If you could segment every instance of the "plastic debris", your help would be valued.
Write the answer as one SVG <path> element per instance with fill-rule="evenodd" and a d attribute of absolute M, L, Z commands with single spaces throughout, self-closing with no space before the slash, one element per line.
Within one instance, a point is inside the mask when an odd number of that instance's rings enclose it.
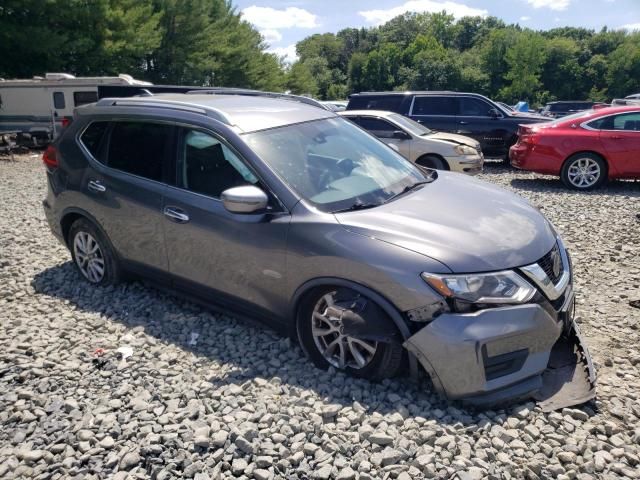
<path fill-rule="evenodd" d="M 133 355 L 133 349 L 129 346 L 122 346 L 117 349 L 117 354 L 118 352 L 121 356 L 121 360 L 125 360 Z"/>

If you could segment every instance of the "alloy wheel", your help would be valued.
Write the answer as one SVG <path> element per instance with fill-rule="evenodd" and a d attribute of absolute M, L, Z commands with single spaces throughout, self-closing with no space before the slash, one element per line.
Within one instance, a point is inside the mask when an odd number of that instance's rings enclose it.
<path fill-rule="evenodd" d="M 87 280 L 92 283 L 98 283 L 104 278 L 105 268 L 105 263 L 103 253 L 96 239 L 90 234 L 81 230 L 75 236 L 73 244 L 75 260 L 78 267 Z"/>
<path fill-rule="evenodd" d="M 311 333 L 317 349 L 332 366 L 341 369 L 348 367 L 356 370 L 364 368 L 373 360 L 378 348 L 377 342 L 363 340 L 344 334 L 344 327 L 342 322 L 341 313 L 344 309 L 336 305 L 336 291 L 325 294 L 315 305 L 312 315 L 312 329 Z"/>
<path fill-rule="evenodd" d="M 594 159 L 586 157 L 578 158 L 571 163 L 568 168 L 567 177 L 570 183 L 577 188 L 582 189 L 591 187 L 597 183 L 602 173 L 600 165 Z"/>

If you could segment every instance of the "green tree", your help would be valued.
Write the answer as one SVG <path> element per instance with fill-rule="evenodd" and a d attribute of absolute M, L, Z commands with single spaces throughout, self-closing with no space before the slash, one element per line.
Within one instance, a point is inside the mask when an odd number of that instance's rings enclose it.
<path fill-rule="evenodd" d="M 294 94 L 316 96 L 318 91 L 318 86 L 308 66 L 304 63 L 300 62 L 296 62 L 291 67 L 286 76 L 286 88 Z"/>
<path fill-rule="evenodd" d="M 524 32 L 517 36 L 515 43 L 507 49 L 505 56 L 509 69 L 504 78 L 510 83 L 499 92 L 501 97 L 509 101 L 527 100 L 531 103 L 544 93 L 541 90 L 542 85 L 540 77 L 543 65 L 546 57 L 545 40 L 540 34 L 529 32 Z"/>
<path fill-rule="evenodd" d="M 582 78 L 584 74 L 584 70 L 579 61 L 579 47 L 577 42 L 569 37 L 555 37 L 546 41 L 546 57 L 542 68 L 541 81 L 545 88 L 553 96 L 560 99 L 583 98 L 588 93 L 582 91 Z"/>
<path fill-rule="evenodd" d="M 626 38 L 624 42 L 617 47 L 608 57 L 608 71 L 607 76 L 608 86 L 608 92 L 611 97 L 622 97 L 640 91 L 640 33 L 634 33 Z"/>

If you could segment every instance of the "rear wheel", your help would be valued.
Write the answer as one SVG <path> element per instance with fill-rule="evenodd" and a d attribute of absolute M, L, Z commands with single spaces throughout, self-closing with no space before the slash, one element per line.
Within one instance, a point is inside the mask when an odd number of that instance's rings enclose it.
<path fill-rule="evenodd" d="M 589 190 L 594 189 L 600 186 L 606 181 L 607 175 L 607 169 L 605 161 L 599 156 L 593 153 L 586 152 L 576 154 L 570 157 L 564 164 L 561 171 L 561 179 L 567 187 L 578 190 Z"/>
<path fill-rule="evenodd" d="M 445 161 L 436 155 L 429 154 L 421 157 L 415 163 L 421 166 L 438 170 L 449 170 L 448 165 Z"/>
<path fill-rule="evenodd" d="M 118 283 L 120 279 L 120 270 L 117 259 L 109 242 L 98 228 L 86 219 L 82 218 L 75 221 L 70 228 L 68 240 L 73 260 L 78 270 L 85 280 L 94 285 L 112 285 Z"/>
<path fill-rule="evenodd" d="M 322 288 L 314 291 L 303 300 L 298 317 L 298 334 L 300 343 L 309 357 L 319 368 L 326 369 L 330 366 L 355 376 L 372 380 L 379 380 L 392 377 L 398 374 L 402 363 L 403 349 L 400 343 L 376 340 L 365 335 L 355 336 L 345 332 L 344 317 L 355 313 L 364 323 L 362 330 L 369 331 L 380 328 L 380 309 L 373 301 L 353 290 L 346 288 Z M 392 322 L 384 315 L 384 321 Z"/>

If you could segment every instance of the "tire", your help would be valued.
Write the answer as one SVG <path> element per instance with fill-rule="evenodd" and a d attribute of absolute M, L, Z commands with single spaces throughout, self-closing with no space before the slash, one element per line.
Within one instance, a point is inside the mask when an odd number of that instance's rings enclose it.
<path fill-rule="evenodd" d="M 395 325 L 375 302 L 353 290 L 341 287 L 325 287 L 314 290 L 302 300 L 297 317 L 297 330 L 299 342 L 307 355 L 318 368 L 325 370 L 331 366 L 353 376 L 374 381 L 395 377 L 400 371 L 404 356 L 404 350 L 401 344 L 393 341 L 385 342 L 359 339 L 342 333 L 342 316 L 338 318 L 330 315 L 324 315 L 325 320 L 319 321 L 316 314 L 326 312 L 327 307 L 331 306 L 342 309 L 346 307 L 345 311 L 361 314 L 361 318 L 365 320 L 365 328 L 380 328 L 380 319 L 385 330 L 396 332 Z M 319 329 L 325 330 L 336 329 L 330 334 L 318 335 Z M 372 313 L 376 315 L 377 327 L 372 324 Z M 340 352 L 344 352 L 344 361 L 340 363 Z M 339 344 L 333 349 L 329 348 L 332 343 Z M 331 298 L 332 303 L 328 302 L 327 298 Z M 329 321 L 333 323 L 332 327 L 329 326 Z"/>
<path fill-rule="evenodd" d="M 430 154 L 428 154 L 419 158 L 415 163 L 421 166 L 438 170 L 450 170 L 446 162 L 438 156 Z"/>
<path fill-rule="evenodd" d="M 100 286 L 115 285 L 121 281 L 121 270 L 113 248 L 108 240 L 96 226 L 86 219 L 82 218 L 75 221 L 70 228 L 68 238 L 68 244 L 74 264 L 83 278 L 93 285 Z"/>
<path fill-rule="evenodd" d="M 594 153 L 586 152 L 572 155 L 565 162 L 561 170 L 561 179 L 565 186 L 572 189 L 585 191 L 596 189 L 605 183 L 607 179 L 607 165 L 603 158 Z"/>

